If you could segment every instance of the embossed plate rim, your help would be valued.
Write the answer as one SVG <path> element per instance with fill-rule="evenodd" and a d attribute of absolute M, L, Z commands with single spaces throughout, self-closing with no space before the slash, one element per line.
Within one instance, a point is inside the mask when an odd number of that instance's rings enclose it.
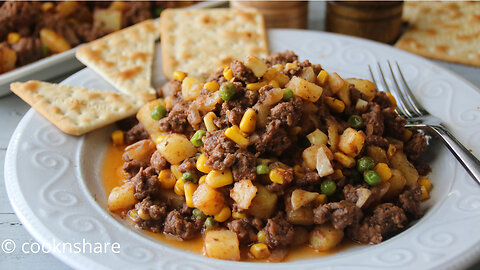
<path fill-rule="evenodd" d="M 286 269 L 294 265 L 313 268 L 320 266 L 341 267 L 354 269 L 363 268 L 367 269 L 388 267 L 397 268 L 409 266 L 405 263 L 419 263 L 413 266 L 419 266 L 424 255 L 415 242 L 404 243 L 421 229 L 430 224 L 435 217 L 438 224 L 431 229 L 432 234 L 427 234 L 425 241 L 420 234 L 418 242 L 426 241 L 426 245 L 434 246 L 431 250 L 443 249 L 442 245 L 449 245 L 455 236 L 441 231 L 436 235 L 435 228 L 440 228 L 444 222 L 450 222 L 438 218 L 439 212 L 454 204 L 459 210 L 458 216 L 472 210 L 478 210 L 478 197 L 468 180 L 457 163 L 451 166 L 453 176 L 460 178 L 448 188 L 447 196 L 441 198 L 424 219 L 420 220 L 414 227 L 379 245 L 361 249 L 343 254 L 339 253 L 330 257 L 304 260 L 278 264 L 262 264 L 213 260 L 201 256 L 173 250 L 153 241 L 145 241 L 145 237 L 141 236 L 130 230 L 128 234 L 138 243 L 157 252 L 163 256 L 155 261 L 147 265 L 144 263 L 142 268 L 160 268 L 175 269 L 184 266 L 201 269 L 214 269 L 218 267 L 236 269 L 251 267 L 255 269 L 273 268 Z M 35 200 L 27 196 L 29 191 L 27 184 L 38 185 L 35 181 L 28 182 L 24 179 L 19 179 L 24 173 L 17 161 L 29 162 L 21 159 L 26 151 L 35 151 L 35 142 L 29 134 L 34 126 L 51 133 L 45 136 L 59 136 L 67 142 L 65 147 L 52 147 L 48 149 L 58 154 L 69 151 L 73 153 L 66 156 L 68 162 L 79 165 L 78 155 L 85 137 L 78 138 L 66 135 L 60 132 L 31 109 L 20 123 L 10 141 L 5 162 L 5 179 L 8 195 L 15 211 L 27 230 L 40 242 L 45 243 L 55 238 L 65 241 L 82 236 L 94 242 L 92 229 L 97 225 L 91 220 L 81 218 L 76 226 L 84 226 L 82 234 L 69 237 L 60 234 L 66 228 L 49 229 L 54 224 L 48 224 L 49 220 L 45 218 L 47 212 L 39 206 Z M 345 61 L 362 62 L 361 54 L 345 49 L 374 49 L 376 60 L 384 60 L 379 56 L 387 50 L 387 57 L 397 57 L 406 62 L 410 61 L 466 85 L 467 90 L 478 96 L 479 90 L 462 78 L 421 58 L 375 42 L 340 35 L 310 31 L 285 30 L 270 30 L 269 37 L 272 51 L 278 51 L 289 47 L 296 51 L 304 59 L 317 59 L 311 62 L 324 64 L 327 70 L 342 72 L 329 57 L 339 57 Z M 119 256 L 115 257 L 109 256 L 94 257 L 86 255 L 64 254 L 53 254 L 74 268 L 109 268 L 121 261 L 124 268 L 132 264 L 140 268 L 140 264 L 134 264 Z M 480 252 L 480 247 L 471 246 L 462 248 L 464 252 L 454 259 L 447 253 L 447 260 L 443 257 L 430 264 L 431 268 L 437 267 L 446 268 L 457 268 L 471 263 Z M 101 221 L 99 225 L 104 225 L 111 229 L 118 228 L 118 222 L 97 205 L 88 209 L 78 209 L 72 206 L 71 213 L 92 210 L 91 217 Z M 66 171 L 73 172 L 74 178 L 64 178 L 71 186 L 60 186 L 67 183 L 57 183 L 60 191 L 64 190 L 66 194 L 56 193 L 52 195 L 67 196 L 58 198 L 62 204 L 68 205 L 68 195 L 71 189 L 84 188 L 85 182 L 77 183 L 75 167 L 71 166 Z M 342 46 L 331 46 L 329 55 L 313 55 L 320 45 L 325 47 L 329 40 Z M 88 206 L 94 199 L 86 193 L 77 190 L 71 193 Z M 89 70 L 84 70 L 70 78 L 78 78 L 77 83 L 82 83 L 82 79 L 96 79 Z M 361 70 L 367 65 L 351 64 L 359 69 L 346 72 L 368 78 L 368 72 Z M 301 42 L 309 39 L 317 47 L 309 49 L 310 44 Z M 473 114 L 467 120 L 477 121 L 477 115 Z M 364 259 L 364 261 L 351 261 L 355 257 Z M 347 54 L 339 56 L 335 54 L 342 51 Z M 480 236 L 474 239 L 476 244 L 480 241 Z M 475 121 L 474 132 L 479 126 Z M 39 152 L 47 151 L 40 146 Z M 474 150 L 480 150 L 476 143 Z M 141 256 L 142 252 L 131 255 Z M 54 162 L 49 165 L 55 167 L 56 163 Z M 464 196 L 465 200 L 461 200 L 460 195 Z M 468 226 L 465 230 L 464 236 L 468 231 Z M 392 246 L 397 248 L 390 252 Z M 479 218 L 478 214 L 472 218 Z M 39 176 L 44 172 L 39 171 Z M 112 230 L 112 234 L 118 233 Z"/>

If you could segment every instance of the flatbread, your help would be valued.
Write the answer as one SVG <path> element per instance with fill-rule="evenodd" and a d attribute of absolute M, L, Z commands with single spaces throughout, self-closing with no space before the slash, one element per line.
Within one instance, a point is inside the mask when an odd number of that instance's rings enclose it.
<path fill-rule="evenodd" d="M 80 87 L 61 85 L 38 81 L 29 81 L 24 83 L 20 82 L 15 82 L 10 85 L 11 91 L 21 98 L 61 130 L 66 133 L 73 135 L 80 135 L 130 116 L 135 115 L 143 104 L 143 102 L 128 94 L 108 92 Z"/>
<path fill-rule="evenodd" d="M 201 77 L 211 74 L 221 66 L 228 64 L 235 59 L 243 61 L 250 55 L 264 57 L 268 56 L 268 46 L 263 16 L 257 10 L 218 9 L 199 9 L 195 10 L 173 9 L 168 9 L 161 13 L 161 32 L 162 64 L 164 73 L 167 78 L 172 79 L 175 70 L 183 71 L 194 77 Z"/>
<path fill-rule="evenodd" d="M 159 21 L 148 20 L 108 35 L 104 37 L 81 46 L 76 52 L 77 59 L 96 72 L 120 91 L 124 93 L 133 95 L 146 102 L 155 98 L 155 91 L 151 83 L 153 57 L 154 57 L 155 40 L 159 38 L 160 30 Z"/>
<path fill-rule="evenodd" d="M 424 2 L 405 2 L 403 15 L 405 20 L 409 22 L 410 26 L 395 45 L 396 47 L 427 57 L 447 61 L 476 66 L 480 66 L 480 2 L 437 2 L 428 1 Z"/>

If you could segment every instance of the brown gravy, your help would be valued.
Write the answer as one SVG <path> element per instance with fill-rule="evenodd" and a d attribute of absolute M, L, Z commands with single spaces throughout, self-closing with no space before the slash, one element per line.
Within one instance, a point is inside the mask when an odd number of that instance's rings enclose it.
<path fill-rule="evenodd" d="M 102 167 L 101 180 L 106 194 L 109 194 L 114 187 L 122 185 L 126 177 L 122 170 L 123 163 L 122 156 L 124 148 L 110 144 L 105 155 Z M 293 248 L 290 249 L 284 262 L 303 259 L 309 259 L 331 255 L 351 247 L 360 245 L 345 238 L 341 245 L 330 251 L 324 252 L 318 252 L 314 250 L 306 245 Z M 201 237 L 188 241 L 179 241 L 160 233 L 155 233 L 147 231 L 141 231 L 146 235 L 155 239 L 161 242 L 182 250 L 186 250 L 198 254 L 203 254 L 203 240 Z M 245 261 L 259 262 L 260 260 L 253 259 L 248 256 L 248 248 L 242 248 L 242 260 Z"/>

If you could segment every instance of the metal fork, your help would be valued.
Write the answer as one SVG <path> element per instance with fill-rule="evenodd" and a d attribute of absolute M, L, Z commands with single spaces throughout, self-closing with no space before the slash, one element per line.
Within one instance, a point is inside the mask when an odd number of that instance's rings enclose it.
<path fill-rule="evenodd" d="M 398 79 L 391 64 L 388 60 L 388 65 L 391 76 L 395 86 L 390 89 L 386 81 L 385 75 L 379 62 L 377 62 L 378 68 L 385 90 L 393 95 L 397 101 L 397 106 L 396 111 L 408 121 L 406 127 L 414 127 L 422 130 L 428 134 L 441 139 L 448 148 L 476 182 L 480 185 L 480 161 L 455 138 L 442 123 L 440 119 L 432 115 L 422 107 L 413 94 L 405 79 L 397 61 L 396 66 L 400 75 Z M 376 80 L 371 66 L 369 64 L 369 68 L 373 81 L 378 88 L 379 85 Z M 400 81 L 403 87 L 400 87 Z"/>

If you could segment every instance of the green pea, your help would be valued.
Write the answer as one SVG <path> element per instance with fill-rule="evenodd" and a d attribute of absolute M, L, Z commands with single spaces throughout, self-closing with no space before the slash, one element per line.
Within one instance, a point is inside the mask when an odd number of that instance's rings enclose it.
<path fill-rule="evenodd" d="M 227 101 L 233 99 L 236 93 L 236 89 L 233 83 L 228 82 L 224 82 L 220 88 L 219 93 L 222 100 Z"/>
<path fill-rule="evenodd" d="M 294 94 L 292 90 L 288 88 L 284 88 L 286 89 L 283 89 L 283 98 L 281 98 L 285 101 L 287 101 L 291 99 L 292 97 L 293 99 Z"/>
<path fill-rule="evenodd" d="M 184 182 L 188 181 L 193 182 L 195 179 L 194 175 L 192 173 L 186 172 L 184 174 L 183 172 L 182 179 Z"/>
<path fill-rule="evenodd" d="M 151 115 L 152 119 L 157 120 L 159 120 L 166 116 L 167 112 L 165 107 L 161 105 L 156 105 L 152 110 Z"/>
<path fill-rule="evenodd" d="M 265 164 L 261 164 L 256 167 L 256 172 L 259 176 L 260 175 L 268 174 L 270 170 L 268 166 Z"/>
<path fill-rule="evenodd" d="M 364 172 L 368 170 L 372 170 L 373 169 L 375 164 L 373 159 L 367 156 L 365 156 L 357 160 L 357 170 L 360 172 Z"/>
<path fill-rule="evenodd" d="M 359 129 L 364 125 L 362 117 L 358 115 L 351 115 L 347 121 L 350 126 L 355 129 Z"/>
<path fill-rule="evenodd" d="M 207 217 L 204 224 L 207 229 L 211 229 L 215 228 L 218 224 L 214 219 L 213 217 Z"/>
<path fill-rule="evenodd" d="M 156 7 L 153 11 L 153 14 L 155 18 L 158 17 L 160 17 L 160 15 L 163 10 L 164 9 L 160 7 Z"/>
<path fill-rule="evenodd" d="M 44 44 L 43 46 L 42 44 L 41 49 L 42 56 L 46 57 L 47 55 L 48 57 L 49 51 L 48 53 L 48 49 Z"/>
<path fill-rule="evenodd" d="M 372 170 L 369 170 L 364 172 L 364 181 L 368 184 L 372 186 L 375 186 L 381 183 L 381 178 L 376 172 Z"/>
<path fill-rule="evenodd" d="M 205 219 L 206 217 L 206 215 L 200 210 L 195 208 L 192 212 L 194 217 L 196 218 Z"/>
<path fill-rule="evenodd" d="M 201 153 L 197 153 L 193 156 L 196 157 L 202 156 L 201 155 Z"/>
<path fill-rule="evenodd" d="M 202 139 L 206 134 L 206 131 L 204 130 L 197 130 L 195 134 L 192 136 L 190 140 L 193 145 L 197 147 L 201 146 L 203 144 Z"/>
<path fill-rule="evenodd" d="M 326 195 L 331 195 L 335 193 L 336 189 L 336 185 L 334 181 L 330 180 L 326 180 L 321 183 L 321 192 Z"/>

